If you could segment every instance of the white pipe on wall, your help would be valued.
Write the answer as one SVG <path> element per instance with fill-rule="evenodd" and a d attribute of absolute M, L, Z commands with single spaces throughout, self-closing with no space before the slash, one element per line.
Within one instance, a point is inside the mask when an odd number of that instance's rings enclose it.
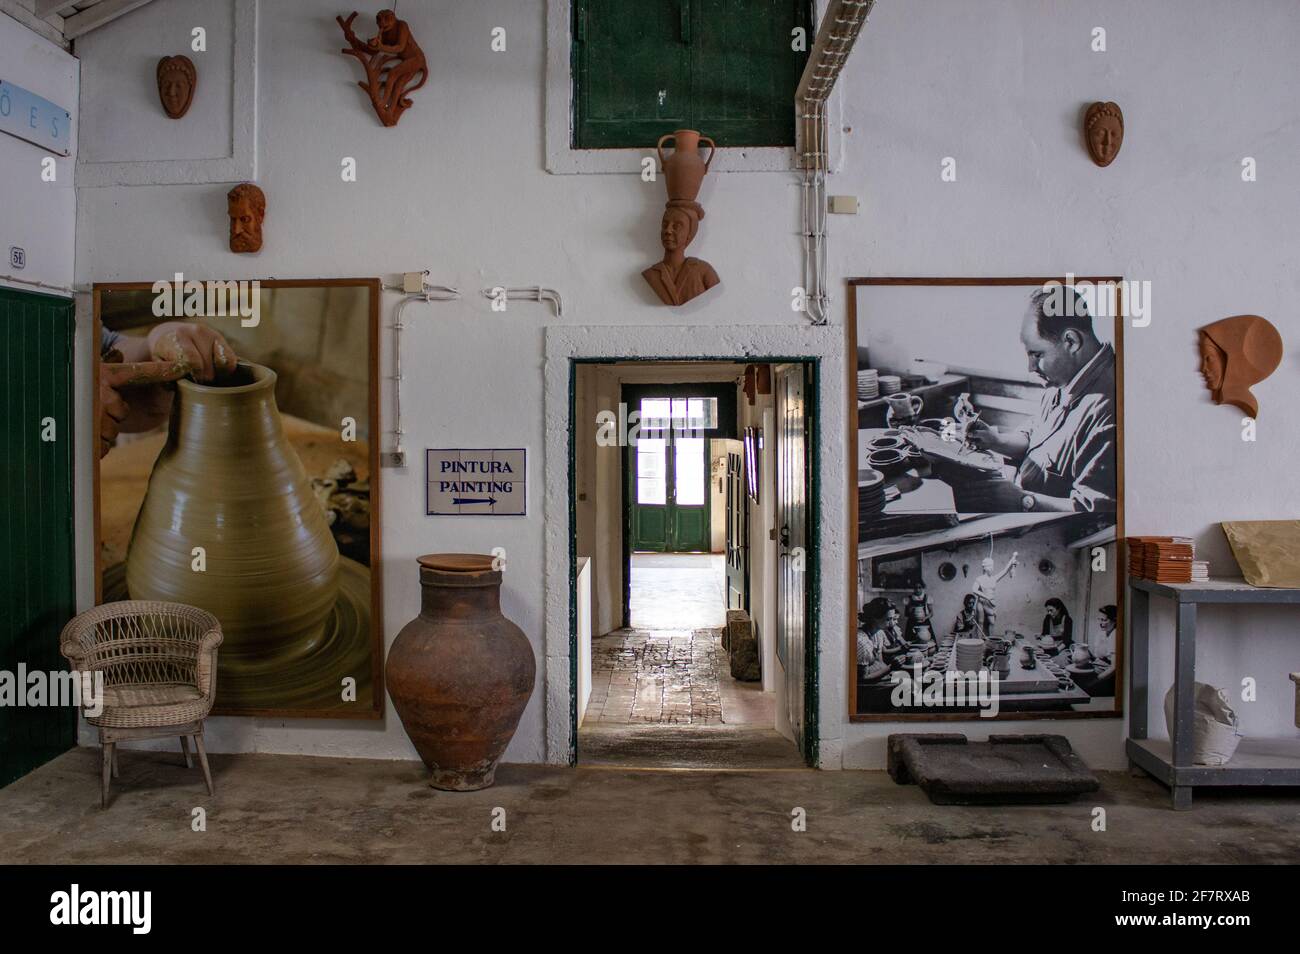
<path fill-rule="evenodd" d="M 800 144 L 800 164 L 804 171 L 802 203 L 804 248 L 804 286 L 808 312 L 814 325 L 827 324 L 830 298 L 827 292 L 826 215 L 825 175 L 827 168 L 828 139 L 826 117 L 826 104 L 843 67 L 876 0 L 833 0 L 822 20 L 795 96 Z"/>

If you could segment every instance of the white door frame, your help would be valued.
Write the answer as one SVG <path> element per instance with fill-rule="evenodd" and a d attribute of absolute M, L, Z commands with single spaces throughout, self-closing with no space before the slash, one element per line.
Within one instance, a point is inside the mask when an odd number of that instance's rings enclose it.
<path fill-rule="evenodd" d="M 545 426 L 545 623 L 543 664 L 546 761 L 552 764 L 571 764 L 576 750 L 573 720 L 571 605 L 573 573 L 573 529 L 570 524 L 571 390 L 575 359 L 636 360 L 819 360 L 817 404 L 821 439 L 816 443 L 821 522 L 818 631 L 824 641 L 818 676 L 818 766 L 840 768 L 842 735 L 847 702 L 847 656 L 840 645 L 847 621 L 847 540 L 846 453 L 848 443 L 843 329 L 837 326 L 781 325 L 733 326 L 548 326 L 545 330 L 544 400 Z"/>

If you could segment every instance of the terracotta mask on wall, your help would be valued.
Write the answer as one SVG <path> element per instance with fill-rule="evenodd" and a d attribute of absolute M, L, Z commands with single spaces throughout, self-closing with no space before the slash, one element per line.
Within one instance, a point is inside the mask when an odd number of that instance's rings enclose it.
<path fill-rule="evenodd" d="M 1253 385 L 1265 380 L 1280 364 L 1283 352 L 1281 335 L 1268 320 L 1256 315 L 1240 315 L 1220 320 L 1200 329 L 1199 346 L 1201 357 L 1201 372 L 1216 404 L 1232 404 L 1254 418 L 1258 412 L 1258 402 L 1249 389 Z"/>
<path fill-rule="evenodd" d="M 228 214 L 230 223 L 229 246 L 231 251 L 237 253 L 254 253 L 260 251 L 262 244 L 262 225 L 265 215 L 266 203 L 263 191 L 253 183 L 241 183 L 228 193 Z"/>
<path fill-rule="evenodd" d="M 1087 110 L 1085 116 L 1085 139 L 1088 151 L 1095 164 L 1101 167 L 1108 166 L 1115 158 L 1121 147 L 1124 134 L 1124 123 L 1122 111 L 1115 102 L 1095 102 Z"/>
<path fill-rule="evenodd" d="M 197 71 L 192 61 L 184 55 L 163 56 L 157 64 L 156 75 L 158 90 L 161 102 L 166 113 L 171 119 L 178 119 L 184 116 L 191 105 L 197 84 Z"/>

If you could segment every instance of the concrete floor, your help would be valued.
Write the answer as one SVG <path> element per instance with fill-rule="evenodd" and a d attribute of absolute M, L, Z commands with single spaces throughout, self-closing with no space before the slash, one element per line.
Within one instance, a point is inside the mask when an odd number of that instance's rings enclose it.
<path fill-rule="evenodd" d="M 1166 791 L 1152 780 L 1105 772 L 1102 792 L 1072 806 L 977 808 L 933 807 L 916 786 L 897 786 L 882 772 L 634 770 L 610 766 L 567 768 L 509 765 L 499 769 L 497 787 L 477 793 L 451 794 L 430 789 L 419 763 L 263 755 L 213 756 L 218 795 L 208 798 L 196 769 L 185 770 L 180 754 L 124 751 L 111 807 L 99 810 L 97 750 L 77 748 L 0 791 L 0 863 L 442 863 L 721 863 L 1120 863 L 1295 862 L 1300 856 L 1300 805 L 1294 792 L 1198 794 L 1193 811 L 1171 812 Z M 207 831 L 191 831 L 191 809 L 207 809 Z M 1107 809 L 1107 832 L 1092 831 L 1093 806 Z M 807 830 L 793 832 L 790 813 L 798 806 L 807 812 Z M 506 831 L 491 831 L 492 811 L 506 809 Z"/>
<path fill-rule="evenodd" d="M 726 600 L 725 557 L 720 554 L 668 554 L 638 553 L 631 556 L 629 620 L 632 629 L 658 629 L 685 630 L 712 628 L 719 629 L 725 625 Z"/>

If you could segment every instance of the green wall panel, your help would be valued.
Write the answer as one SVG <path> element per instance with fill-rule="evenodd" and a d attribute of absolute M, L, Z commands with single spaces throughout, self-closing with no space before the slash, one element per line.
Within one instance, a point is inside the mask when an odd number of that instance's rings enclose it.
<path fill-rule="evenodd" d="M 790 146 L 795 140 L 793 96 L 806 61 L 807 52 L 792 49 L 792 29 L 802 26 L 808 46 L 814 34 L 809 0 L 580 0 L 575 0 L 573 30 L 574 146 L 578 148 L 652 147 L 662 135 L 678 128 L 697 128 L 720 146 Z"/>
<path fill-rule="evenodd" d="M 0 363 L 4 413 L 0 418 L 0 458 L 3 462 L 4 492 L 0 507 L 0 670 L 16 674 L 20 663 L 30 671 L 52 672 L 67 669 L 57 649 L 60 629 L 75 612 L 72 491 L 73 429 L 72 411 L 73 307 L 69 300 L 0 288 Z M 0 786 L 5 785 L 75 745 L 76 712 L 73 708 L 0 706 Z M 45 419 L 53 419 L 54 441 L 42 439 Z"/>

